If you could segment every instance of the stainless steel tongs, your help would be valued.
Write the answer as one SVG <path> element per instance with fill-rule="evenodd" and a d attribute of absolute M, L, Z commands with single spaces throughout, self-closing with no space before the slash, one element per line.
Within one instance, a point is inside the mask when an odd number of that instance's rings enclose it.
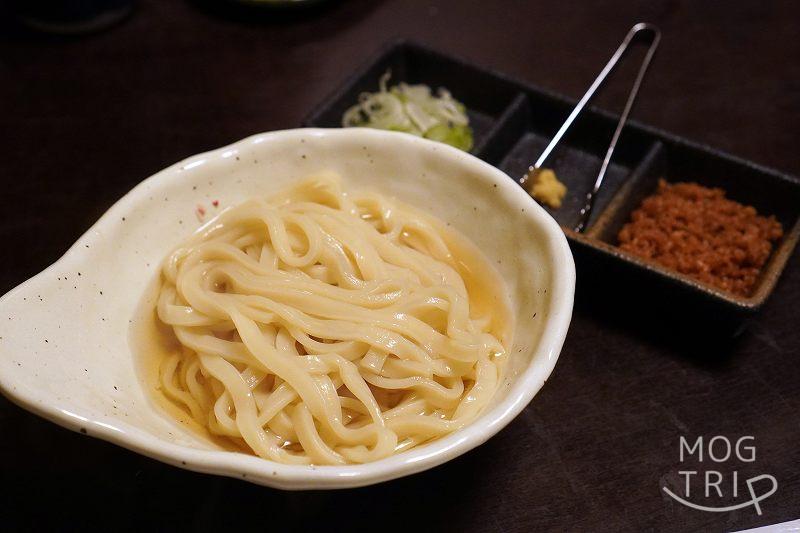
<path fill-rule="evenodd" d="M 632 27 L 616 51 L 572 111 L 538 159 L 521 179 L 520 184 L 527 189 L 528 182 L 533 182 L 536 175 L 540 172 L 545 161 L 579 114 L 601 86 L 626 53 L 630 45 L 635 41 L 649 42 L 649 47 L 641 65 L 615 130 L 592 190 L 587 194 L 585 206 L 581 209 L 579 221 L 574 230 L 581 233 L 585 227 L 591 213 L 597 193 L 601 186 L 619 137 L 634 103 L 644 77 L 654 54 L 659 43 L 661 34 L 658 28 L 648 23 L 638 23 Z"/>

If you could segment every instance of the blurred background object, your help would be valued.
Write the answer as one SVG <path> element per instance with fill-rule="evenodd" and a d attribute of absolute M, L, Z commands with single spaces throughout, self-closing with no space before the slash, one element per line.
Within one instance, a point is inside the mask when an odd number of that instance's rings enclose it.
<path fill-rule="evenodd" d="M 236 4 L 257 8 L 288 8 L 305 7 L 326 2 L 329 0 L 220 0 L 220 3 L 225 4 L 225 3 Z"/>
<path fill-rule="evenodd" d="M 75 35 L 91 33 L 106 29 L 124 20 L 133 10 L 134 0 L 10 0 L 9 5 L 11 14 L 19 23 L 28 28 L 42 32 L 63 35 Z"/>
<path fill-rule="evenodd" d="M 342 0 L 189 0 L 190 4 L 209 15 L 219 18 L 247 24 L 289 24 L 315 17 L 322 12 L 330 9 L 343 2 Z"/>

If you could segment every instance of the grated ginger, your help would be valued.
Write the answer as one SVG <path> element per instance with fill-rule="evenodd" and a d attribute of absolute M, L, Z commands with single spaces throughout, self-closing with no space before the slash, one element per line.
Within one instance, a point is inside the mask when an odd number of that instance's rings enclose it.
<path fill-rule="evenodd" d="M 567 188 L 563 183 L 559 181 L 554 171 L 544 168 L 539 170 L 533 178 L 529 186 L 529 191 L 532 197 L 538 201 L 552 208 L 557 209 L 562 205 L 562 201 L 567 192 Z"/>

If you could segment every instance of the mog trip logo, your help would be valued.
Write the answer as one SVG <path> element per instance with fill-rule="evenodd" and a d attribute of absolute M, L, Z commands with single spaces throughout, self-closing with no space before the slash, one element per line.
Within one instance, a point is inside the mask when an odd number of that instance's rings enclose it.
<path fill-rule="evenodd" d="M 679 458 L 682 468 L 678 473 L 683 482 L 684 494 L 678 494 L 666 486 L 661 487 L 664 492 L 679 503 L 697 510 L 711 512 L 726 512 L 753 506 L 759 516 L 762 512 L 760 503 L 777 491 L 778 483 L 775 477 L 769 474 L 761 474 L 750 477 L 741 476 L 738 468 L 756 462 L 756 453 L 755 438 L 751 436 L 743 436 L 733 442 L 725 436 L 719 435 L 706 440 L 701 435 L 691 444 L 681 435 L 679 442 Z M 687 460 L 696 465 L 695 469 L 682 469 Z M 736 503 L 724 505 L 714 503 L 721 502 L 728 502 L 732 500 Z"/>

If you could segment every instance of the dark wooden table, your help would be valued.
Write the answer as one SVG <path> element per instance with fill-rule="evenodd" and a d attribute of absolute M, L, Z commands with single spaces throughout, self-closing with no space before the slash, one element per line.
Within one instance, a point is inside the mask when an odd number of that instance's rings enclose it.
<path fill-rule="evenodd" d="M 800 175 L 800 4 L 789 2 L 684 2 L 674 1 L 584 3 L 557 1 L 342 1 L 313 12 L 259 17 L 222 15 L 185 1 L 141 1 L 127 22 L 100 34 L 73 40 L 35 36 L 6 26 L 0 50 L 3 153 L 0 163 L 0 239 L 5 244 L 0 289 L 3 293 L 56 260 L 112 203 L 143 178 L 180 159 L 257 132 L 298 126 L 304 115 L 388 39 L 410 37 L 572 97 L 580 95 L 632 23 L 643 19 L 660 25 L 665 38 L 634 115 L 639 120 L 792 173 Z M 409 478 L 353 491 L 290 493 L 183 471 L 47 423 L 0 398 L 0 521 L 29 527 L 215 530 L 244 524 L 249 529 L 429 529 L 462 531 L 597 530 L 732 530 L 800 518 L 800 258 L 796 252 L 769 302 L 740 335 L 697 344 L 690 335 L 641 328 L 611 307 L 579 297 L 570 331 L 555 373 L 524 413 L 488 443 L 450 463 Z M 727 513 L 707 513 L 683 507 L 661 492 L 664 485 L 680 488 L 678 438 L 755 436 L 757 461 L 694 465 L 723 472 L 728 495 L 731 471 L 739 469 L 741 479 L 766 472 L 779 480 L 778 492 L 761 502 L 762 516 L 751 507 Z M 601 101 L 618 106 L 626 86 L 611 85 Z"/>

